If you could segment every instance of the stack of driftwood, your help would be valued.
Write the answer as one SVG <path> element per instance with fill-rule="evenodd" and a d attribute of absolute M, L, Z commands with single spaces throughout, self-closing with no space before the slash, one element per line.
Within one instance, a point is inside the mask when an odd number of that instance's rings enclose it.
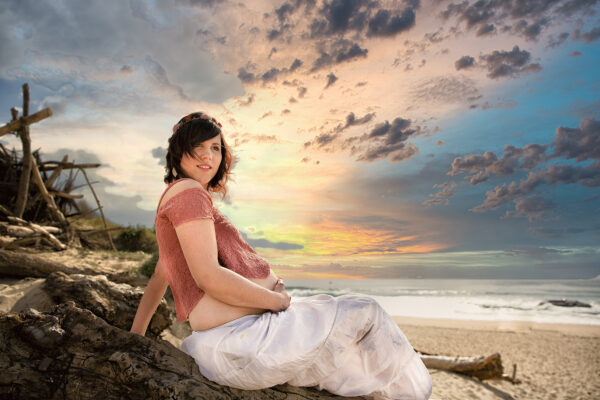
<path fill-rule="evenodd" d="M 101 164 L 76 164 L 69 161 L 67 155 L 60 161 L 42 161 L 38 150 L 31 152 L 30 125 L 52 115 L 51 109 L 46 108 L 29 116 L 29 89 L 26 83 L 23 87 L 23 110 L 20 118 L 17 109 L 11 109 L 12 120 L 0 128 L 0 136 L 12 133 L 17 135 L 22 143 L 22 155 L 20 159 L 15 148 L 11 152 L 0 143 L 0 218 L 0 248 L 14 249 L 29 246 L 41 247 L 45 246 L 58 250 L 63 250 L 70 246 L 79 246 L 86 236 L 93 232 L 77 231 L 69 221 L 68 217 L 99 211 L 102 218 L 109 243 L 114 248 L 101 205 L 93 187 L 87 176 L 86 168 L 97 168 Z M 81 199 L 84 195 L 71 193 L 76 190 L 75 179 L 80 171 L 96 200 L 98 208 L 91 210 L 82 210 L 80 204 L 76 200 Z M 69 172 L 67 177 L 62 176 L 61 172 Z"/>

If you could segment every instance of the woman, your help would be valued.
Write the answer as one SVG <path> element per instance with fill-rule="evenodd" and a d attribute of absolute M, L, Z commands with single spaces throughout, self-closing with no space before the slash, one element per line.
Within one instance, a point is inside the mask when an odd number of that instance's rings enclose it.
<path fill-rule="evenodd" d="M 210 192 L 225 193 L 232 157 L 223 137 L 220 122 L 199 111 L 184 117 L 174 126 L 166 158 L 166 188 L 159 202 L 155 223 L 160 257 L 137 311 L 130 331 L 143 335 L 167 287 L 171 285 L 178 321 L 189 321 L 193 333 L 182 341 L 180 349 L 195 359 L 202 374 L 217 383 L 243 389 L 258 389 L 286 383 L 297 386 L 315 386 L 343 396 L 365 395 L 382 399 L 428 399 L 432 390 L 431 379 L 427 370 L 400 329 L 377 303 L 367 296 L 349 295 L 337 297 L 320 295 L 292 302 L 281 279 L 277 278 L 266 261 L 245 242 L 237 230 L 213 205 Z"/>

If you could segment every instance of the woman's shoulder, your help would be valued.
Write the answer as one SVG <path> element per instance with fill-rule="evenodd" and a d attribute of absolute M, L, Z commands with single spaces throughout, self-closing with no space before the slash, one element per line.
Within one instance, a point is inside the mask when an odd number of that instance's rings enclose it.
<path fill-rule="evenodd" d="M 180 178 L 170 184 L 165 190 L 161 198 L 158 208 L 159 209 L 165 204 L 172 198 L 181 193 L 189 189 L 199 189 L 208 194 L 201 184 L 193 179 L 189 178 Z"/>

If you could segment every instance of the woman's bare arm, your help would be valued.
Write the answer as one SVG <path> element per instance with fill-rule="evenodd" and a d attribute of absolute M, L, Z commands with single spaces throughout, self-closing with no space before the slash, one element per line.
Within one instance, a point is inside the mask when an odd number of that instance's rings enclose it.
<path fill-rule="evenodd" d="M 162 268 L 159 260 L 145 290 L 135 315 L 130 332 L 144 336 L 152 317 L 165 293 L 168 286 L 168 282 L 162 271 Z"/>
<path fill-rule="evenodd" d="M 175 228 L 179 241 L 192 276 L 196 283 L 202 290 L 218 300 L 230 305 L 264 309 L 277 312 L 287 309 L 290 303 L 290 297 L 285 290 L 269 290 L 226 268 L 221 267 L 218 263 L 216 237 L 213 220 L 205 218 L 184 222 Z"/>

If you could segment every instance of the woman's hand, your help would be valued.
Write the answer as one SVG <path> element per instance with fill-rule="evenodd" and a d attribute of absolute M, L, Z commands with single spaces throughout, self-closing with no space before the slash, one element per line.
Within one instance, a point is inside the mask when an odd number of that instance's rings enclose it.
<path fill-rule="evenodd" d="M 280 295 L 281 302 L 278 308 L 277 309 L 273 309 L 270 311 L 276 312 L 283 311 L 287 309 L 290 305 L 291 297 L 287 292 L 285 289 L 285 286 L 282 279 L 279 278 L 276 283 L 274 288 L 272 290 Z"/>

